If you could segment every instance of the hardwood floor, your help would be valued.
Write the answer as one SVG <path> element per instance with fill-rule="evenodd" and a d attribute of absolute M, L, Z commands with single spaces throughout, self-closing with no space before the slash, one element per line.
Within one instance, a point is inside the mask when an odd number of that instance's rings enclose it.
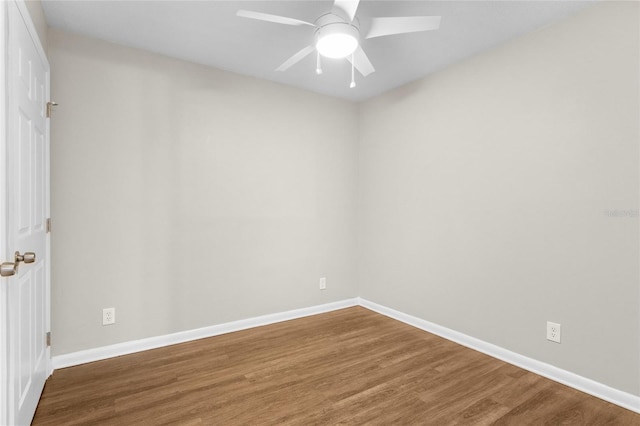
<path fill-rule="evenodd" d="M 360 307 L 356 307 L 324 314 L 59 370 L 48 380 L 34 419 L 33 425 L 133 425 L 137 424 L 222 425 L 322 425 L 349 424 L 462 425 L 640 425 L 640 415 Z"/>

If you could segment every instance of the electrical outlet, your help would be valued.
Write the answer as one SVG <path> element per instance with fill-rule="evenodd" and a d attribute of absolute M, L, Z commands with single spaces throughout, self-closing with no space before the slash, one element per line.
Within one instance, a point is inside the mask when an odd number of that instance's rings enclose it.
<path fill-rule="evenodd" d="M 321 290 L 325 290 L 326 288 L 326 279 L 327 278 L 323 277 L 319 279 L 319 289 Z"/>
<path fill-rule="evenodd" d="M 547 340 L 549 340 L 557 343 L 561 343 L 561 325 L 556 323 L 550 322 L 548 320 L 547 325 L 547 332 L 546 336 Z"/>
<path fill-rule="evenodd" d="M 113 308 L 104 308 L 102 314 L 102 325 L 110 325 L 115 323 L 115 308 L 111 307 Z"/>

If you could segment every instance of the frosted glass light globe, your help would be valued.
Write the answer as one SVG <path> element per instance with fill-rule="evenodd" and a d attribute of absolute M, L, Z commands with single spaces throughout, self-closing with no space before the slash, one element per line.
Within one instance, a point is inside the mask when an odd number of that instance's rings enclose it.
<path fill-rule="evenodd" d="M 336 23 L 322 26 L 316 33 L 316 48 L 322 56 L 330 58 L 343 58 L 352 54 L 358 48 L 358 38 L 359 34 L 356 28 L 346 23 Z"/>

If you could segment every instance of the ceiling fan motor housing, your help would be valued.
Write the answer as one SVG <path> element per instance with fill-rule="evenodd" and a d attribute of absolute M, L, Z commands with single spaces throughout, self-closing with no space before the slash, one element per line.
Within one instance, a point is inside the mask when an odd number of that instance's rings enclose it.
<path fill-rule="evenodd" d="M 317 29 L 315 35 L 315 44 L 318 51 L 322 56 L 333 58 L 343 58 L 354 52 L 358 48 L 360 37 L 359 30 L 355 22 L 349 22 L 334 14 L 329 13 L 322 16 L 316 20 Z"/>

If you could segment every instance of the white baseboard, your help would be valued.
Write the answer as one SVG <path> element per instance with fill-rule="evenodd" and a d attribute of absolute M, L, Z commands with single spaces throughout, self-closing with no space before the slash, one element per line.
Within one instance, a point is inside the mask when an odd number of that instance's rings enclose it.
<path fill-rule="evenodd" d="M 359 305 L 373 311 L 491 356 L 617 405 L 640 414 L 640 397 L 610 387 L 603 384 L 537 360 L 519 354 L 453 330 L 358 297 L 341 301 L 246 319 L 207 327 L 96 348 L 52 357 L 53 369 L 58 369 L 180 343 L 295 319 Z"/>
<path fill-rule="evenodd" d="M 500 347 L 427 321 L 358 297 L 358 305 L 373 311 L 465 346 L 550 379 L 617 405 L 635 412 L 640 413 L 640 396 L 635 395 L 612 388 L 606 385 L 548 364 L 519 354 Z"/>
<path fill-rule="evenodd" d="M 54 370 L 129 354 L 204 338 L 271 324 L 323 313 L 358 305 L 358 299 L 354 298 L 331 303 L 250 318 L 171 334 L 132 341 L 55 356 L 51 359 Z"/>

